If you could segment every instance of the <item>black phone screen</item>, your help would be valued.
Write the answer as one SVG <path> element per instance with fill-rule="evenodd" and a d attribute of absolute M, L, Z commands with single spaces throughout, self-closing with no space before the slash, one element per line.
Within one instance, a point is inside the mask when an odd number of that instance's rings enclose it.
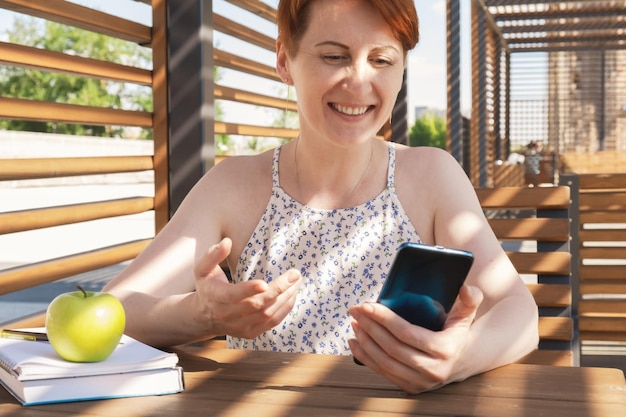
<path fill-rule="evenodd" d="M 471 252 L 437 246 L 414 243 L 404 243 L 399 249 L 378 299 L 380 303 L 388 307 L 411 323 L 436 331 L 442 330 L 447 316 L 470 269 L 473 262 L 473 256 Z"/>

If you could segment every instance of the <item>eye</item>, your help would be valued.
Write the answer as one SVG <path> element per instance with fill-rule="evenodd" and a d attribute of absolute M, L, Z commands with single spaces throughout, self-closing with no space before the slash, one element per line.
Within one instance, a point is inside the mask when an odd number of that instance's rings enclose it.
<path fill-rule="evenodd" d="M 375 57 L 370 59 L 370 61 L 374 66 L 379 67 L 391 66 L 395 63 L 392 59 L 384 57 Z"/>
<path fill-rule="evenodd" d="M 348 57 L 344 55 L 338 54 L 326 54 L 322 55 L 323 60 L 329 63 L 334 64 L 341 64 L 348 61 Z"/>

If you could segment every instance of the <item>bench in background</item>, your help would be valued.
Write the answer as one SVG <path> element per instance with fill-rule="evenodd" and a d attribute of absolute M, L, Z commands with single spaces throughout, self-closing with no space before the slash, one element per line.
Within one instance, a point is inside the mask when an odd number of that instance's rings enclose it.
<path fill-rule="evenodd" d="M 608 342 L 626 343 L 626 174 L 580 174 L 562 175 L 561 180 L 570 183 L 573 189 L 578 189 L 579 207 L 578 236 L 578 259 L 580 279 L 579 321 L 580 337 L 583 342 L 603 343 Z"/>
<path fill-rule="evenodd" d="M 525 280 L 534 297 L 539 309 L 539 330 L 540 340 L 539 349 L 525 358 L 522 362 L 572 366 L 579 365 L 580 353 L 576 322 L 577 310 L 576 286 L 577 278 L 573 270 L 571 250 L 573 238 L 571 216 L 577 212 L 570 197 L 570 188 L 566 186 L 555 187 L 509 187 L 476 189 L 477 194 L 491 226 L 514 265 Z"/>

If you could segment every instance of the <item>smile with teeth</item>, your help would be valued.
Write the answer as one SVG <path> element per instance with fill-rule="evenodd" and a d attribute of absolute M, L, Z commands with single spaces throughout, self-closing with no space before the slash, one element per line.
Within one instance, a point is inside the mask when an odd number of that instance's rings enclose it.
<path fill-rule="evenodd" d="M 332 108 L 341 113 L 351 116 L 357 116 L 362 115 L 368 111 L 370 107 L 369 106 L 353 107 L 344 106 L 339 104 L 334 103 L 330 105 L 332 106 Z"/>

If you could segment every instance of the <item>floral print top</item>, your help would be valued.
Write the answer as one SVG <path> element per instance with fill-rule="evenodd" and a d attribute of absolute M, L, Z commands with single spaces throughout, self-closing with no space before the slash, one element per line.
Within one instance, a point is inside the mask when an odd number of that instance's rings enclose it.
<path fill-rule="evenodd" d="M 253 279 L 262 279 L 268 282 L 292 268 L 300 270 L 303 278 L 294 308 L 280 324 L 253 339 L 227 337 L 229 347 L 244 349 L 350 355 L 348 340 L 354 337 L 348 310 L 353 305 L 376 300 L 399 245 L 407 241 L 419 242 L 419 237 L 398 199 L 394 186 L 395 147 L 390 143 L 387 187 L 380 195 L 361 205 L 345 209 L 323 210 L 303 205 L 287 194 L 280 186 L 278 168 L 280 146 L 274 153 L 272 170 L 273 184 L 271 197 L 263 214 L 240 258 L 233 277 L 235 283 Z"/>

